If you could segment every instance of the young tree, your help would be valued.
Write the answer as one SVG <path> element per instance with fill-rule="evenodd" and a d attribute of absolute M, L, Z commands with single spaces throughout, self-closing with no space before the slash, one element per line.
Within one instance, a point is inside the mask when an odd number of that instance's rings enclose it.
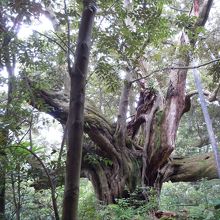
<path fill-rule="evenodd" d="M 5 193 L 6 175 L 7 159 L 6 148 L 10 143 L 10 137 L 9 133 L 12 128 L 11 125 L 14 120 L 10 118 L 14 111 L 13 107 L 13 100 L 15 96 L 15 72 L 16 56 L 12 53 L 12 49 L 11 42 L 13 38 L 12 34 L 17 32 L 19 25 L 20 20 L 22 20 L 22 16 L 19 14 L 16 18 L 11 28 L 8 27 L 7 23 L 8 22 L 1 14 L 1 28 L 3 31 L 1 35 L 1 67 L 5 66 L 8 77 L 8 85 L 7 100 L 5 104 L 2 117 L 3 119 L 3 123 L 9 126 L 2 126 L 0 129 L 0 138 L 1 136 L 0 145 L 0 161 L 2 165 L 0 167 L 0 218 L 4 220 L 5 214 Z M 1 13 L 3 12 L 3 6 L 0 7 Z M 11 35 L 9 34 L 11 31 Z"/>
<path fill-rule="evenodd" d="M 72 68 L 69 64 L 68 68 L 71 80 L 70 102 L 69 109 L 67 124 L 68 133 L 67 137 L 68 141 L 66 167 L 65 190 L 63 204 L 63 220 L 73 220 L 77 219 L 78 202 L 79 194 L 79 186 L 81 166 L 82 148 L 83 136 L 84 114 L 85 92 L 85 87 L 87 71 L 88 67 L 90 46 L 91 36 L 92 29 L 94 16 L 96 11 L 96 6 L 94 1 L 83 1 L 84 7 L 81 21 L 79 31 L 78 41 L 76 47 L 75 62 Z"/>

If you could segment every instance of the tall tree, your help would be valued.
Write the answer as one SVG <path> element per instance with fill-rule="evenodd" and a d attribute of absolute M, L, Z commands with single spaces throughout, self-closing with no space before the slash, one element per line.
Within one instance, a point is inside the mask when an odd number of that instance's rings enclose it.
<path fill-rule="evenodd" d="M 15 34 L 19 25 L 18 24 L 22 18 L 20 14 L 16 17 L 15 21 L 16 20 L 11 28 L 7 28 L 7 24 L 5 19 L 2 16 L 1 28 L 4 30 L 1 43 L 2 61 L 4 62 L 0 63 L 6 67 L 6 71 L 8 75 L 8 87 L 7 100 L 4 111 L 5 112 L 4 117 L 4 123 L 10 125 L 0 129 L 1 137 L 0 153 L 1 157 L 0 159 L 2 164 L 1 166 L 0 175 L 0 218 L 3 219 L 5 218 L 5 193 L 6 175 L 7 159 L 6 148 L 10 143 L 9 133 L 11 128 L 11 126 L 10 128 L 11 122 L 10 118 L 13 113 L 13 106 L 12 108 L 15 89 L 15 70 L 16 58 L 14 54 L 12 52 L 11 42 L 13 38 L 14 37 L 8 33 L 11 32 L 11 33 L 15 32 Z M 3 11 L 3 7 L 0 7 L 1 11 Z"/>
<path fill-rule="evenodd" d="M 68 135 L 68 143 L 67 152 L 66 167 L 65 190 L 63 204 L 63 220 L 76 220 L 77 218 L 78 203 L 79 193 L 79 184 L 81 167 L 82 147 L 83 136 L 84 116 L 85 90 L 86 77 L 87 73 L 89 59 L 89 55 L 91 40 L 91 36 L 93 24 L 94 17 L 96 10 L 96 6 L 94 1 L 83 1 L 83 5 L 84 7 L 81 21 L 79 31 L 78 42 L 77 42 L 75 58 L 75 63 L 73 67 L 69 66 L 69 72 L 71 80 L 70 103 L 69 107 L 69 111 L 67 123 Z"/>
<path fill-rule="evenodd" d="M 0 142 L 0 174 L 0 219 L 5 219 L 5 199 L 6 182 L 8 174 L 7 169 L 9 165 L 8 162 L 8 152 L 7 150 L 11 143 L 13 138 L 19 130 L 19 125 L 22 125 L 23 112 L 21 106 L 22 101 L 20 95 L 22 93 L 20 89 L 21 83 L 16 75 L 16 70 L 17 60 L 20 60 L 19 54 L 20 50 L 18 49 L 24 45 L 20 45 L 17 36 L 22 24 L 30 22 L 31 18 L 34 16 L 37 18 L 41 14 L 45 14 L 46 10 L 43 9 L 41 4 L 36 2 L 28 1 L 24 3 L 21 1 L 11 2 L 5 1 L 1 1 L 0 6 L 0 69 L 1 73 L 5 71 L 7 74 L 6 80 L 7 80 L 7 95 L 6 102 L 3 98 L 2 104 L 1 115 L 1 121 L 0 136 L 1 137 Z M 20 219 L 20 203 L 16 204 L 15 201 L 16 217 L 18 219 Z M 47 13 L 48 17 L 51 14 Z M 4 97 L 4 92 L 2 92 Z M 12 179 L 12 184 L 14 182 Z M 4 78 L 3 76 L 1 80 Z"/>

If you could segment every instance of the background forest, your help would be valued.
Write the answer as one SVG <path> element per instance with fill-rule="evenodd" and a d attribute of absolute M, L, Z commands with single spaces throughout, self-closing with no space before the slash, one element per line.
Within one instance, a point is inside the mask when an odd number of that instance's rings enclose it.
<path fill-rule="evenodd" d="M 78 214 L 80 219 L 120 220 L 131 219 L 135 220 L 150 219 L 220 219 L 220 185 L 213 153 L 193 77 L 193 70 L 199 70 L 203 86 L 203 91 L 213 127 L 218 147 L 220 138 L 220 7 L 219 1 L 165 0 L 121 0 L 98 1 L 93 27 L 88 71 L 85 85 L 85 95 L 84 128 Z M 83 10 L 90 9 L 95 1 L 84 1 L 84 8 L 81 1 L 64 0 L 0 0 L 0 219 L 28 220 L 33 219 L 59 219 L 62 214 L 67 150 L 70 136 L 67 124 L 71 85 L 75 64 L 79 25 Z"/>

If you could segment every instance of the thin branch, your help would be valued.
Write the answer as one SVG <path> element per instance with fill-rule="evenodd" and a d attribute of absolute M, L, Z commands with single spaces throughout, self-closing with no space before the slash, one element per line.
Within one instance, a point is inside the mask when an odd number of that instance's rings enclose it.
<path fill-rule="evenodd" d="M 30 125 L 27 131 L 26 131 L 19 141 L 18 144 L 20 144 L 27 135 L 28 134 L 30 133 L 31 127 Z"/>
<path fill-rule="evenodd" d="M 73 50 L 70 48 L 72 47 L 67 45 L 69 44 L 65 42 L 59 35 L 59 34 L 53 31 L 51 32 L 65 45 L 67 49 L 69 49 L 72 55 L 74 55 L 75 54 Z"/>
<path fill-rule="evenodd" d="M 67 51 L 61 44 L 54 39 L 50 37 L 49 36 L 35 30 L 33 31 L 37 33 L 40 35 L 45 37 L 49 40 L 55 43 L 56 44 L 66 53 Z"/>
<path fill-rule="evenodd" d="M 172 67 L 173 66 L 162 68 L 163 69 L 158 69 L 154 71 L 153 71 L 146 76 L 141 77 L 130 82 L 132 83 L 136 82 L 142 79 L 145 79 L 156 73 L 165 71 L 174 70 L 179 70 L 177 69 L 181 70 L 194 69 L 196 69 L 209 65 L 218 61 L 220 61 L 220 58 L 217 58 L 213 60 L 199 65 L 191 66 L 175 67 L 176 66 Z"/>
<path fill-rule="evenodd" d="M 191 10 L 186 10 L 177 8 L 172 6 L 169 6 L 169 8 L 174 10 L 177 11 L 187 13 L 191 12 L 189 11 Z"/>
<path fill-rule="evenodd" d="M 70 23 L 68 14 L 67 9 L 67 7 L 66 0 L 64 0 L 64 6 L 65 18 L 67 25 L 67 34 L 66 32 L 67 38 L 67 57 L 68 69 L 70 75 L 71 70 L 71 66 L 70 51 Z"/>
<path fill-rule="evenodd" d="M 27 148 L 20 145 L 16 145 L 18 146 L 10 146 L 10 148 L 14 147 L 15 148 L 20 148 L 25 150 L 32 154 L 39 162 L 41 165 L 48 178 L 51 190 L 51 194 L 53 206 L 53 210 L 55 215 L 55 219 L 58 220 L 59 220 L 58 208 L 57 205 L 55 193 L 55 189 L 53 181 L 44 163 L 39 156 L 30 149 Z"/>
<path fill-rule="evenodd" d="M 205 90 L 204 92 L 203 90 L 203 95 L 208 96 L 208 100 L 209 102 L 213 102 L 219 99 L 217 97 L 218 92 L 220 89 L 220 83 L 219 83 L 216 89 L 212 92 L 210 92 Z M 186 97 L 191 98 L 193 96 L 198 94 L 198 91 L 197 90 L 193 90 L 193 91 L 188 92 L 186 96 Z"/>
<path fill-rule="evenodd" d="M 191 147 L 196 148 L 201 148 L 205 146 L 210 144 L 209 137 L 205 137 L 204 136 L 200 137 L 200 140 L 193 146 Z"/>
<path fill-rule="evenodd" d="M 118 1 L 114 1 L 113 4 L 103 13 L 108 13 L 117 2 Z M 101 25 L 105 18 L 105 17 L 104 15 L 98 26 L 98 29 L 100 29 Z"/>
<path fill-rule="evenodd" d="M 172 69 L 169 67 L 165 67 L 167 68 L 158 69 L 154 71 L 153 71 L 147 75 L 139 78 L 132 81 L 130 82 L 132 83 L 136 82 L 142 79 L 145 79 L 156 73 L 166 71 Z"/>
<path fill-rule="evenodd" d="M 218 61 L 220 61 L 220 58 L 216 58 L 218 59 L 215 59 L 211 61 L 198 65 L 185 67 L 171 67 L 170 69 L 174 70 L 177 69 L 196 69 L 210 64 L 214 63 Z"/>
<path fill-rule="evenodd" d="M 210 94 L 209 99 L 210 102 L 215 101 L 218 99 L 217 96 L 217 95 L 220 90 L 220 82 L 217 87 L 213 92 L 213 93 Z"/>
<path fill-rule="evenodd" d="M 190 98 L 193 97 L 193 96 L 198 94 L 198 91 L 197 90 L 193 90 L 193 91 L 188 92 L 186 96 L 186 97 Z M 208 91 L 203 91 L 203 93 L 205 96 L 209 96 L 211 93 Z"/>
<path fill-rule="evenodd" d="M 57 168 L 58 170 L 61 166 L 61 160 L 64 147 L 66 139 L 67 133 L 67 123 L 66 126 L 65 126 L 62 140 L 59 154 L 57 162 Z"/>

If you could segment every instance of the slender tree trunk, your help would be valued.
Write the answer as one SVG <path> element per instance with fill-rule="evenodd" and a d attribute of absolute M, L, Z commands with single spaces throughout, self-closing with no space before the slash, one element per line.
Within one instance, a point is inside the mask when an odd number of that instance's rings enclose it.
<path fill-rule="evenodd" d="M 76 220 L 77 218 L 78 203 L 79 191 L 79 185 L 81 165 L 82 147 L 83 136 L 84 114 L 85 90 L 85 86 L 89 57 L 90 44 L 93 22 L 96 10 L 95 2 L 91 1 L 84 1 L 84 8 L 83 12 L 80 26 L 79 31 L 78 41 L 76 51 L 74 68 L 69 69 L 70 73 L 71 81 L 71 89 L 70 96 L 69 113 L 67 125 L 68 127 L 68 144 L 66 164 L 66 170 L 65 189 L 63 203 L 63 220 Z"/>
<path fill-rule="evenodd" d="M 5 178 L 6 180 L 5 166 L 4 161 L 3 163 L 4 157 L 3 159 L 1 155 L 0 161 L 1 160 L 0 176 L 0 220 L 3 220 L 5 215 Z"/>
<path fill-rule="evenodd" d="M 21 206 L 20 201 L 20 181 L 19 183 L 20 179 L 19 181 L 20 177 L 19 177 L 20 175 L 20 169 L 18 170 L 16 170 L 18 175 L 17 181 L 16 182 L 16 178 L 14 178 L 14 174 L 12 170 L 11 177 L 12 192 L 13 194 L 13 200 L 15 208 L 16 220 L 20 220 L 20 204 Z M 16 187 L 15 183 L 17 182 L 17 189 L 16 191 Z M 16 192 L 17 190 L 17 194 Z M 16 198 L 17 197 L 19 198 Z"/>
<path fill-rule="evenodd" d="M 17 189 L 18 198 L 17 205 L 17 215 L 16 213 L 17 217 L 17 220 L 20 220 L 21 208 L 21 168 L 19 163 L 18 166 L 18 173 L 17 186 L 18 184 Z"/>
<path fill-rule="evenodd" d="M 5 115 L 4 115 L 6 123 L 4 124 L 10 124 L 10 121 L 8 121 L 12 112 L 11 105 L 13 99 L 14 85 L 15 81 L 14 77 L 15 61 L 15 55 L 11 55 L 10 52 L 9 46 L 11 39 L 10 35 L 5 35 L 4 40 L 3 38 L 3 43 L 2 47 L 4 48 L 4 53 L 3 55 L 5 60 L 5 64 L 8 75 L 8 95 L 6 107 L 5 111 Z M 9 143 L 9 128 L 4 128 L 6 129 L 2 129 L 1 133 L 2 135 L 0 154 L 1 165 L 0 166 L 0 219 L 4 219 L 5 217 L 5 198 L 6 178 L 6 170 L 7 162 L 5 148 Z"/>

